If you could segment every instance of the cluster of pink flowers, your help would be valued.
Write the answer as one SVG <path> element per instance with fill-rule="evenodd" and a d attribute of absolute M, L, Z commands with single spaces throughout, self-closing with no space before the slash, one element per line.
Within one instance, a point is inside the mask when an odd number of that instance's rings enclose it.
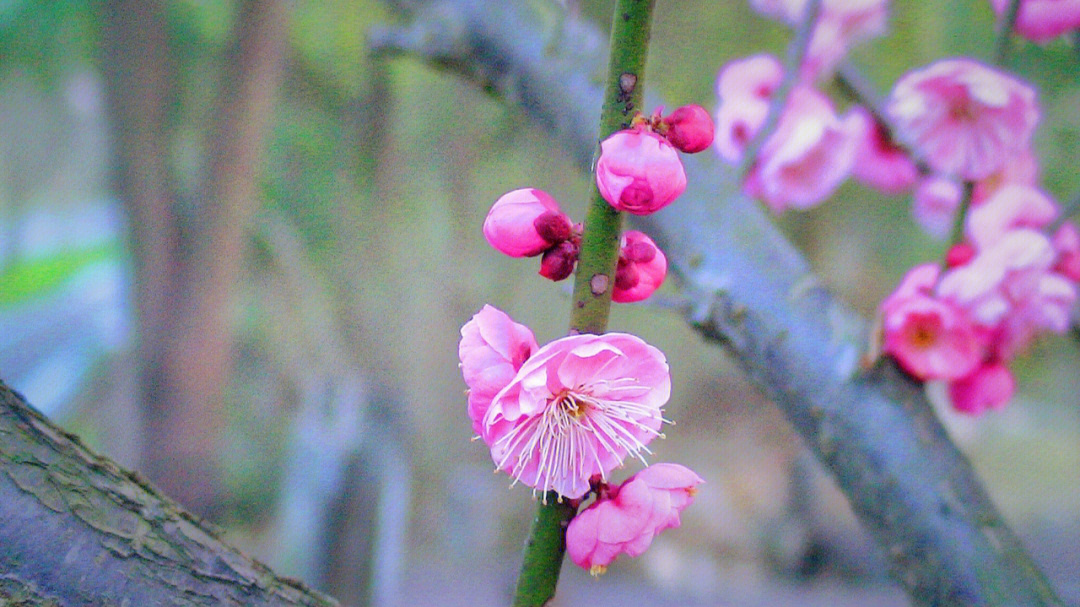
<path fill-rule="evenodd" d="M 1063 333 L 1068 327 L 1080 277 L 1080 234 L 1074 224 L 1065 223 L 1050 237 L 1042 231 L 1057 217 L 1057 206 L 1039 190 L 1026 185 L 1009 185 L 998 190 L 992 197 L 970 211 L 965 220 L 965 240 L 949 249 L 944 272 L 935 263 L 914 267 L 881 306 L 884 352 L 893 356 L 903 368 L 921 381 L 943 380 L 947 383 L 953 408 L 974 415 L 1006 405 L 1016 385 L 1006 364 L 1042 332 Z"/>
<path fill-rule="evenodd" d="M 779 213 L 788 208 L 807 209 L 827 199 L 848 176 L 891 195 L 915 190 L 915 217 L 932 233 L 942 235 L 942 215 L 948 215 L 960 200 L 960 180 L 993 180 L 1000 171 L 1015 171 L 1027 149 L 1038 116 L 1032 89 L 1014 78 L 970 59 L 943 60 L 908 74 L 897 82 L 885 113 L 895 128 L 891 134 L 866 108 L 854 106 L 842 117 L 815 83 L 828 76 L 850 47 L 884 32 L 887 19 L 888 0 L 825 0 L 816 21 L 808 51 L 776 127 L 757 154 L 744 183 L 745 191 Z M 747 146 L 764 125 L 773 96 L 784 74 L 777 58 L 764 54 L 732 61 L 721 70 L 717 85 L 719 101 L 715 145 L 722 159 L 739 164 Z M 1080 0 L 1023 0 L 1015 31 L 1040 42 L 1080 28 Z M 751 5 L 763 14 L 795 26 L 802 18 L 808 0 L 750 0 Z M 1000 14 L 1007 0 L 991 0 L 994 9 Z M 916 159 L 933 174 L 922 177 Z M 899 143 L 892 138 L 897 132 L 905 139 Z"/>
<path fill-rule="evenodd" d="M 825 0 L 815 24 L 808 52 L 776 127 L 758 151 L 743 184 L 745 191 L 777 211 L 814 206 L 829 197 L 848 176 L 888 194 L 912 193 L 914 218 L 931 234 L 943 239 L 951 233 L 964 193 L 971 195 L 962 240 L 949 249 L 944 270 L 931 263 L 913 268 L 881 306 L 884 351 L 920 381 L 946 381 L 953 406 L 972 415 L 1006 404 L 1016 385 L 1007 363 L 1041 333 L 1066 331 L 1080 282 L 1080 230 L 1064 221 L 1052 235 L 1047 232 L 1061 211 L 1038 186 L 1038 164 L 1030 145 L 1039 117 L 1035 89 L 1010 74 L 968 58 L 943 59 L 901 76 L 878 114 L 855 104 L 841 117 L 815 83 L 828 74 L 851 45 L 881 33 L 886 25 L 886 0 Z M 722 158 L 737 164 L 764 124 L 784 72 L 779 60 L 767 54 L 729 62 L 719 73 L 716 148 Z M 1022 0 L 1014 31 L 1038 43 L 1080 28 L 1080 0 Z M 749 0 L 759 12 L 793 25 L 803 20 L 807 0 Z M 999 17 L 1008 1 L 990 0 Z"/>
<path fill-rule="evenodd" d="M 679 514 L 690 502 L 701 479 L 688 469 L 674 464 L 654 464 L 617 486 L 608 485 L 609 475 L 629 457 L 643 459 L 652 440 L 661 435 L 662 409 L 670 395 L 670 373 L 663 353 L 634 335 L 620 333 L 569 335 L 539 347 L 531 331 L 492 306 L 486 306 L 462 327 L 459 354 L 463 376 L 468 387 L 468 414 L 474 430 L 489 447 L 494 464 L 520 482 L 539 491 L 555 491 L 565 499 L 582 499 L 592 490 L 597 499 L 572 521 L 567 531 L 567 545 L 574 563 L 599 574 L 621 553 L 638 556 L 658 532 L 679 525 Z"/>
<path fill-rule="evenodd" d="M 619 554 L 640 555 L 661 531 L 679 525 L 681 511 L 689 505 L 702 479 L 684 466 L 661 463 L 647 467 L 618 486 L 609 483 L 610 474 L 630 456 L 643 461 L 650 442 L 659 435 L 671 386 L 667 362 L 662 352 L 632 334 L 572 334 L 539 347 L 530 329 L 494 307 L 486 306 L 462 327 L 458 353 L 468 392 L 468 413 L 474 432 L 487 444 L 496 467 L 536 491 L 558 493 L 559 499 L 580 500 L 596 497 L 568 526 L 565 539 L 573 562 L 595 574 L 602 573 Z M 602 142 L 596 169 L 597 190 L 614 210 L 642 215 L 661 210 L 684 191 L 687 179 L 677 152 L 696 153 L 712 146 L 713 124 L 708 112 L 697 105 L 682 106 L 667 116 L 635 117 L 628 130 L 618 131 Z M 571 221 L 551 195 L 536 189 L 517 189 L 497 199 L 483 225 L 484 236 L 495 249 L 512 257 L 541 257 L 541 275 L 556 281 L 573 274 L 581 248 L 582 226 Z M 667 268 L 666 256 L 645 233 L 628 230 L 622 235 L 612 288 L 613 302 L 632 302 L 646 299 L 663 283 Z"/>
<path fill-rule="evenodd" d="M 658 112 L 648 119 L 640 116 L 633 120 L 631 128 L 614 133 L 601 143 L 601 154 L 596 167 L 596 182 L 601 195 L 614 209 L 638 215 L 654 213 L 672 202 L 686 189 L 685 173 L 677 152 L 694 153 L 707 149 L 713 142 L 713 123 L 707 111 L 695 104 L 678 108 L 667 117 Z M 483 226 L 484 237 L 496 250 L 513 257 L 541 257 L 540 274 L 554 281 L 564 280 L 574 272 L 580 251 L 582 226 L 573 222 L 562 210 L 554 198 L 542 190 L 527 188 L 512 191 L 499 198 L 489 212 Z M 613 289 L 612 300 L 622 303 L 641 301 L 649 297 L 663 283 L 667 270 L 666 258 L 649 236 L 633 230 L 623 233 Z"/>

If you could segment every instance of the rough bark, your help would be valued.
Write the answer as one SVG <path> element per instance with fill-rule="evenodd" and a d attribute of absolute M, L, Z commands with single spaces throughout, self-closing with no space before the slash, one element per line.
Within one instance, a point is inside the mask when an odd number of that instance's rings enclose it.
<path fill-rule="evenodd" d="M 33 606 L 93 606 L 128 605 L 197 606 L 207 605 L 331 607 L 337 603 L 295 581 L 275 576 L 269 569 L 222 542 L 216 530 L 184 511 L 136 475 L 89 451 L 77 438 L 62 431 L 29 406 L 22 397 L 0 382 L 0 603 Z"/>
<path fill-rule="evenodd" d="M 949 440 L 919 385 L 885 362 L 866 372 L 858 364 L 868 335 L 866 323 L 823 287 L 799 252 L 782 236 L 759 206 L 739 194 L 728 172 L 706 159 L 686 158 L 689 187 L 674 208 L 638 222 L 662 245 L 688 299 L 687 318 L 705 337 L 723 344 L 764 392 L 780 407 L 814 453 L 833 474 L 862 522 L 884 549 L 892 574 L 919 605 L 1058 605 L 1062 603 L 997 512 L 966 459 Z M 602 91 L 592 78 L 604 63 L 598 34 L 586 24 L 568 20 L 556 31 L 546 28 L 520 3 L 487 4 L 461 0 L 429 2 L 400 0 L 394 5 L 417 12 L 410 27 L 375 31 L 372 42 L 377 51 L 415 53 L 431 63 L 455 70 L 518 106 L 562 141 L 583 168 L 587 168 L 596 142 L 595 119 Z M 653 97 L 646 107 L 662 104 Z"/>

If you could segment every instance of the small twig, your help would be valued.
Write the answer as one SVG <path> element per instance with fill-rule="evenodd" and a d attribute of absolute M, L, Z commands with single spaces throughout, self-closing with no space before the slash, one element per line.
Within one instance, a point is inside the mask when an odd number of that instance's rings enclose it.
<path fill-rule="evenodd" d="M 1011 45 L 1011 35 L 1015 25 L 1019 11 L 1020 4 L 1020 0 L 1010 0 L 1010 1 L 998 22 L 996 29 L 993 56 L 993 63 L 999 67 L 1005 64 Z"/>
<path fill-rule="evenodd" d="M 964 229 L 966 216 L 971 204 L 975 185 L 973 181 L 965 181 L 962 187 L 962 191 L 960 200 L 956 210 L 946 252 L 956 245 L 960 244 L 964 238 Z"/>
<path fill-rule="evenodd" d="M 784 75 L 771 101 L 766 120 L 759 131 L 747 146 L 737 172 L 741 180 L 745 179 L 754 164 L 761 149 L 777 127 L 791 91 L 799 80 L 800 68 L 808 51 L 823 0 L 810 0 L 805 6 L 800 23 L 788 48 L 784 66 Z"/>

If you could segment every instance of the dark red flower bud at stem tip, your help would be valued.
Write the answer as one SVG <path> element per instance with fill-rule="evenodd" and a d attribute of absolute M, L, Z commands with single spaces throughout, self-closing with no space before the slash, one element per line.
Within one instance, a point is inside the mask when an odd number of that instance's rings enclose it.
<path fill-rule="evenodd" d="M 541 260 L 540 275 L 553 281 L 559 281 L 568 277 L 573 273 L 578 257 L 578 249 L 571 241 L 563 241 L 545 252 Z"/>
<path fill-rule="evenodd" d="M 615 280 L 615 288 L 622 290 L 629 290 L 636 286 L 640 280 L 638 271 L 632 263 L 623 263 L 621 259 L 616 269 Z"/>
<path fill-rule="evenodd" d="M 695 153 L 706 149 L 711 146 L 714 136 L 714 126 L 712 118 L 704 108 L 698 105 L 687 105 L 678 108 L 662 120 L 668 126 L 666 137 L 674 147 L 686 153 Z"/>
<path fill-rule="evenodd" d="M 538 216 L 533 223 L 534 227 L 539 235 L 548 242 L 554 245 L 569 239 L 572 233 L 573 226 L 571 220 L 566 215 L 559 212 L 547 211 Z"/>
<path fill-rule="evenodd" d="M 948 267 L 953 268 L 967 264 L 976 254 L 976 250 L 970 244 L 964 243 L 958 243 L 950 248 L 946 254 L 946 263 Z"/>

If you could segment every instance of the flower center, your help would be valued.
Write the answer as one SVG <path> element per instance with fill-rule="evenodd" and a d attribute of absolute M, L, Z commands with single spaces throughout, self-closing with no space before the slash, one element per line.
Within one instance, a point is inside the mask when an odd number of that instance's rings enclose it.
<path fill-rule="evenodd" d="M 586 414 L 588 403 L 588 399 L 579 396 L 569 391 L 563 391 L 553 399 L 554 407 L 567 414 L 575 421 L 580 421 Z"/>
<path fill-rule="evenodd" d="M 937 335 L 935 330 L 932 327 L 922 323 L 916 323 L 912 328 L 909 334 L 909 340 L 912 345 L 921 349 L 926 349 L 930 347 L 935 343 Z"/>

